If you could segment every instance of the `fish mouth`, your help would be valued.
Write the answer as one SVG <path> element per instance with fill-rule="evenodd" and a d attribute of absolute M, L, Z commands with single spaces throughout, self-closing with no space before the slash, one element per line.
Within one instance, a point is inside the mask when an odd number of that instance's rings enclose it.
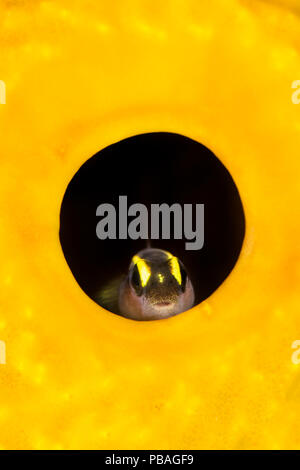
<path fill-rule="evenodd" d="M 162 301 L 155 303 L 153 306 L 157 311 L 158 309 L 162 310 L 169 310 L 174 308 L 175 306 L 175 302 L 169 301 Z"/>

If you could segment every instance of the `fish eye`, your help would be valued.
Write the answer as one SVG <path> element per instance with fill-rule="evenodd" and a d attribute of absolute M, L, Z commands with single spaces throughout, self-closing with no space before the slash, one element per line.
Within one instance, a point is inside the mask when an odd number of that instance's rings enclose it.
<path fill-rule="evenodd" d="M 135 264 L 131 272 L 130 281 L 131 286 L 133 287 L 137 295 L 139 296 L 142 294 L 142 290 L 143 290 L 140 276 L 138 268 L 136 264 Z"/>
<path fill-rule="evenodd" d="M 188 277 L 187 274 L 186 270 L 182 263 L 179 261 L 180 270 L 181 276 L 181 287 L 184 293 L 186 287 L 187 277 Z"/>

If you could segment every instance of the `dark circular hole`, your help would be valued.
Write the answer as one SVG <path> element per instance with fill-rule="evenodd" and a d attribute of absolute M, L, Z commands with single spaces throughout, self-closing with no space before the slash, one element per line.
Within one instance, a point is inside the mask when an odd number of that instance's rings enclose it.
<path fill-rule="evenodd" d="M 199 304 L 213 293 L 222 283 L 232 270 L 239 256 L 245 233 L 245 219 L 242 203 L 236 186 L 229 172 L 216 156 L 205 146 L 182 135 L 162 132 L 143 134 L 128 138 L 104 148 L 84 163 L 71 180 L 66 190 L 62 203 L 60 217 L 60 240 L 65 258 L 76 280 L 86 294 L 107 309 L 118 314 L 117 299 L 107 301 L 103 298 L 99 302 L 99 294 L 109 286 L 116 286 L 122 276 L 127 273 L 131 257 L 146 246 L 146 240 L 116 239 L 99 240 L 96 235 L 96 226 L 99 219 L 96 215 L 96 208 L 103 203 L 109 203 L 118 208 L 119 196 L 126 195 L 128 199 L 128 207 L 135 203 L 142 203 L 147 207 L 149 215 L 151 204 L 193 204 L 204 204 L 204 247 L 197 251 L 190 251 L 185 249 L 186 240 L 151 240 L 152 247 L 166 250 L 177 256 L 185 265 L 193 283 L 195 292 L 195 304 Z M 116 292 L 108 289 L 107 292 Z"/>

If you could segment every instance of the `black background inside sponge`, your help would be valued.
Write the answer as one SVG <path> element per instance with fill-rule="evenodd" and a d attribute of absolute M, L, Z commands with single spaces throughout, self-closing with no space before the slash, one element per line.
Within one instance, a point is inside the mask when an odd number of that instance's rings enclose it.
<path fill-rule="evenodd" d="M 134 203 L 142 203 L 147 206 L 150 219 L 150 206 L 155 203 L 159 204 L 188 203 L 195 204 L 205 203 L 204 214 L 205 237 L 203 249 L 196 251 L 186 251 L 185 246 L 186 240 L 152 240 L 151 246 L 168 250 L 181 259 L 190 274 L 194 286 L 197 304 L 211 295 L 222 283 L 232 270 L 239 256 L 245 233 L 245 217 L 240 197 L 236 186 L 230 174 L 217 157 L 205 146 L 182 135 L 162 132 L 143 134 L 128 138 L 103 149 L 84 163 L 71 180 L 67 188 L 61 205 L 60 222 L 60 240 L 65 258 L 76 280 L 87 295 L 94 299 L 98 291 L 111 280 L 127 272 L 131 257 L 146 246 L 146 240 L 99 240 L 96 235 L 96 226 L 101 217 L 96 217 L 96 209 L 100 203 L 112 203 L 118 211 L 119 195 L 126 195 L 128 199 L 128 207 Z"/>

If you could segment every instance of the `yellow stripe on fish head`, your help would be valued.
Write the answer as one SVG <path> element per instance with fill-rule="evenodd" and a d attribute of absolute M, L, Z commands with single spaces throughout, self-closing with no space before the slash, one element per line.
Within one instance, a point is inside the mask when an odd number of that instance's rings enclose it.
<path fill-rule="evenodd" d="M 137 266 L 139 274 L 141 281 L 142 287 L 145 287 L 147 284 L 151 275 L 151 270 L 150 268 L 145 261 L 145 260 L 136 255 L 132 258 L 132 262 Z"/>

